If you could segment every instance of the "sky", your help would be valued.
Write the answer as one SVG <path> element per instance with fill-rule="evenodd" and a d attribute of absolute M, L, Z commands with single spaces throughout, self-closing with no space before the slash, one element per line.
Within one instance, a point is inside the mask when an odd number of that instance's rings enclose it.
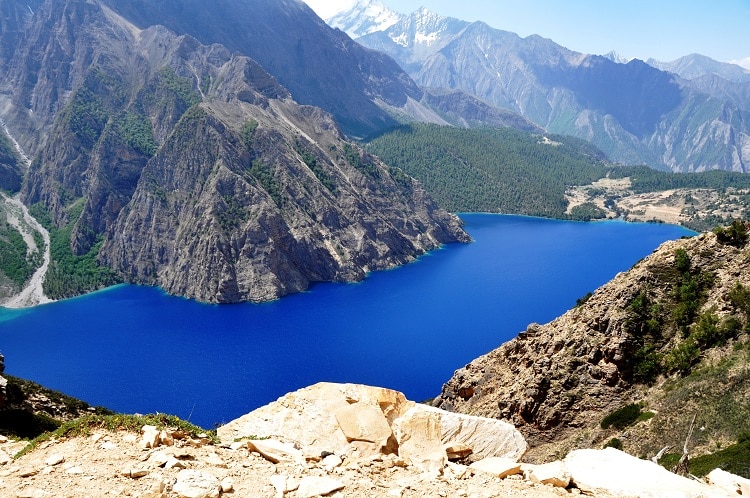
<path fill-rule="evenodd" d="M 614 50 L 624 57 L 645 60 L 652 57 L 665 62 L 693 53 L 699 53 L 719 61 L 739 63 L 750 69 L 750 0 L 554 0 L 380 0 L 386 5 L 399 13 L 410 13 L 423 6 L 440 15 L 471 21 L 481 20 L 495 28 L 514 32 L 524 37 L 533 34 L 538 34 L 574 51 L 593 54 L 604 54 Z M 355 0 L 304 0 L 323 18 L 329 17 L 344 7 L 353 5 Z"/>

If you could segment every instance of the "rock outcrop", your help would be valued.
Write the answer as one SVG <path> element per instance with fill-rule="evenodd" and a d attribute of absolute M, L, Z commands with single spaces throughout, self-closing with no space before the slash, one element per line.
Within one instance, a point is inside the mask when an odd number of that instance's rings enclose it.
<path fill-rule="evenodd" d="M 748 319 L 745 297 L 750 279 L 746 226 L 740 222 L 723 231 L 665 243 L 652 254 L 594 292 L 588 300 L 546 325 L 533 324 L 511 341 L 457 370 L 433 404 L 441 409 L 508 420 L 518 427 L 533 448 L 532 453 L 541 459 L 579 447 L 604 444 L 605 438 L 622 437 L 633 453 L 654 455 L 662 446 L 682 447 L 691 413 L 697 412 L 704 429 L 697 443 L 705 447 L 734 441 L 747 426 L 747 418 L 731 413 L 743 413 L 748 387 L 741 373 L 748 363 L 742 352 L 748 341 L 745 325 Z M 630 403 L 637 403 L 652 419 L 627 433 L 599 427 L 603 418 Z M 704 377 L 684 377 L 702 361 Z M 729 356 L 736 368 L 710 368 Z M 687 396 L 687 392 L 701 392 L 700 401 Z M 670 379 L 671 391 L 662 390 L 663 381 Z M 737 238 L 726 235 L 736 230 Z"/>

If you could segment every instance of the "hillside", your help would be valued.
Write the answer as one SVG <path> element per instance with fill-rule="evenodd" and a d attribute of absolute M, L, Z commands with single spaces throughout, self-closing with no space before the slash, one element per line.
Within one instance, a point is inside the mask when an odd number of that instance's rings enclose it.
<path fill-rule="evenodd" d="M 691 442 L 691 456 L 712 453 L 743 440 L 743 434 L 750 430 L 747 375 L 750 371 L 748 324 L 750 268 L 747 222 L 736 222 L 732 226 L 691 238 L 667 242 L 648 257 L 580 301 L 578 306 L 546 325 L 531 324 L 514 339 L 456 371 L 434 403 L 441 408 L 509 420 L 519 428 L 533 447 L 529 457 L 542 459 L 580 447 L 600 447 L 614 436 L 627 453 L 651 457 L 667 445 L 678 453 L 687 435 L 692 416 L 696 414 L 696 431 Z M 616 428 L 603 428 L 602 419 L 631 403 L 640 403 L 634 413 L 644 415 Z"/>
<path fill-rule="evenodd" d="M 203 45 L 190 35 L 178 35 L 161 26 L 140 28 L 99 1 L 45 1 L 32 13 L 11 1 L 24 31 L 1 78 L 3 115 L 7 127 L 32 159 L 21 188 L 21 198 L 51 233 L 52 258 L 44 289 L 51 298 L 69 297 L 121 281 L 161 286 L 169 292 L 209 302 L 264 301 L 306 289 L 311 282 L 361 280 L 368 271 L 402 264 L 446 242 L 469 240 L 456 217 L 440 209 L 417 182 L 346 141 L 334 117 L 319 108 L 297 104 L 288 90 L 251 58 L 221 45 Z"/>

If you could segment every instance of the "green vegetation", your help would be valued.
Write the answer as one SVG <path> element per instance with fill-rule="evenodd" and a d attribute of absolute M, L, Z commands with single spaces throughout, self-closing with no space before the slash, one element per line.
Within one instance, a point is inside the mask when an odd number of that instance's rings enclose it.
<path fill-rule="evenodd" d="M 634 403 L 625 406 L 606 416 L 602 420 L 600 424 L 603 429 L 607 429 L 611 427 L 621 430 L 636 423 L 639 419 L 642 413 L 642 404 Z"/>
<path fill-rule="evenodd" d="M 567 203 L 564 196 L 567 186 L 588 184 L 605 176 L 606 170 L 602 154 L 589 144 L 574 138 L 549 136 L 557 145 L 543 142 L 540 136 L 508 128 L 464 129 L 422 124 L 415 124 L 397 128 L 373 139 L 365 146 L 367 150 L 377 155 L 387 163 L 418 179 L 442 207 L 454 212 L 477 211 L 511 213 L 566 218 Z M 576 212 L 580 219 L 593 219 L 602 215 L 599 211 L 586 206 Z M 356 166 L 354 157 L 347 153 L 351 163 Z"/>
<path fill-rule="evenodd" d="M 254 140 L 256 131 L 259 125 L 257 121 L 251 119 L 243 125 L 240 133 L 243 142 L 248 149 L 252 151 L 254 144 Z"/>
<path fill-rule="evenodd" d="M 248 170 L 249 174 L 253 176 L 264 190 L 271 196 L 276 205 L 280 207 L 282 203 L 281 188 L 274 178 L 272 165 L 269 164 L 259 159 L 252 160 L 251 166 Z"/>
<path fill-rule="evenodd" d="M 619 438 L 613 437 L 605 444 L 603 448 L 606 448 L 611 447 L 619 450 L 623 450 L 623 444 L 621 440 Z"/>
<path fill-rule="evenodd" d="M 750 175 L 734 172 L 715 170 L 697 173 L 674 173 L 656 170 L 645 166 L 627 167 L 622 166 L 610 168 L 610 178 L 621 178 L 630 177 L 634 193 L 644 193 L 675 189 L 691 189 L 704 188 L 722 190 L 729 188 L 750 189 Z"/>
<path fill-rule="evenodd" d="M 606 218 L 606 212 L 593 203 L 589 202 L 585 202 L 585 203 L 575 206 L 571 209 L 570 216 L 573 219 L 583 221 L 589 221 L 597 219 L 602 219 Z"/>
<path fill-rule="evenodd" d="M 318 158 L 311 152 L 298 140 L 295 145 L 296 150 L 305 164 L 307 165 L 317 178 L 332 194 L 336 195 L 338 191 L 336 184 L 327 172 L 326 172 Z"/>
<path fill-rule="evenodd" d="M 247 208 L 241 205 L 235 196 L 226 195 L 222 197 L 226 207 L 223 211 L 218 213 L 217 217 L 220 225 L 225 232 L 228 232 L 239 227 L 241 223 L 247 220 L 249 214 Z"/>
<path fill-rule="evenodd" d="M 126 112 L 117 123 L 118 133 L 129 147 L 140 153 L 147 156 L 152 156 L 156 154 L 158 146 L 154 138 L 153 131 L 151 124 L 147 117 L 140 113 Z"/>
<path fill-rule="evenodd" d="M 219 443 L 215 431 L 208 431 L 201 428 L 172 415 L 160 414 L 150 414 L 146 416 L 118 414 L 91 414 L 63 423 L 52 431 L 45 432 L 35 438 L 20 452 L 14 456 L 18 458 L 33 450 L 40 444 L 53 438 L 60 439 L 68 437 L 87 436 L 94 430 L 122 431 L 139 432 L 144 425 L 153 425 L 160 429 L 175 429 L 181 431 L 188 437 L 197 438 L 206 437 L 214 444 Z"/>
<path fill-rule="evenodd" d="M 88 292 L 119 283 L 121 279 L 110 269 L 98 264 L 97 256 L 102 244 L 101 239 L 85 254 L 78 256 L 73 254 L 71 247 L 71 236 L 73 227 L 80 216 L 83 206 L 83 199 L 80 199 L 68 207 L 69 223 L 63 227 L 58 229 L 53 224 L 49 215 L 41 204 L 37 204 L 30 207 L 30 211 L 40 223 L 44 225 L 50 233 L 50 253 L 51 259 L 44 285 L 44 291 L 50 298 L 59 299 L 76 296 Z"/>
<path fill-rule="evenodd" d="M 375 160 L 370 154 L 361 154 L 358 148 L 348 143 L 344 143 L 344 155 L 349 164 L 363 173 L 367 176 L 374 179 L 380 178 L 380 171 L 377 167 Z"/>
<path fill-rule="evenodd" d="M 743 246 L 748 241 L 748 230 L 745 222 L 738 220 L 734 220 L 729 227 L 725 227 L 718 226 L 713 230 L 717 237 L 718 241 L 722 243 L 739 247 Z"/>
<path fill-rule="evenodd" d="M 39 250 L 27 255 L 27 246 L 22 235 L 5 221 L 5 213 L 0 208 L 0 273 L 4 274 L 14 284 L 20 288 L 29 278 L 39 266 L 41 262 L 41 254 Z"/>
<path fill-rule="evenodd" d="M 715 469 L 718 468 L 750 480 L 750 441 L 740 438 L 739 442 L 710 454 L 693 457 L 689 458 L 689 467 L 690 473 L 698 477 L 703 477 Z M 668 470 L 673 470 L 682 455 L 675 453 L 667 453 L 660 459 L 658 463 Z"/>

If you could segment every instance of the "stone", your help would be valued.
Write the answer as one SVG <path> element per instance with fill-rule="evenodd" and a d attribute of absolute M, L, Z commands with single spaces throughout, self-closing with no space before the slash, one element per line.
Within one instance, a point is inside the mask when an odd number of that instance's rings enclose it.
<path fill-rule="evenodd" d="M 567 488 L 570 483 L 571 477 L 567 468 L 563 462 L 558 461 L 548 463 L 539 465 L 524 465 L 524 471 L 526 478 L 532 482 L 540 484 L 551 485 L 555 487 Z"/>
<path fill-rule="evenodd" d="M 409 464 L 414 466 L 423 471 L 433 474 L 440 474 L 447 461 L 446 453 L 443 449 L 441 435 L 441 413 L 437 411 L 426 411 L 415 405 L 404 414 L 395 420 L 393 424 L 393 430 L 398 446 L 398 454 Z"/>
<path fill-rule="evenodd" d="M 40 471 L 40 469 L 39 468 L 31 467 L 27 467 L 19 470 L 18 475 L 23 478 L 30 477 L 37 475 Z"/>
<path fill-rule="evenodd" d="M 120 474 L 125 477 L 128 477 L 133 479 L 137 479 L 145 476 L 149 473 L 149 469 L 142 467 L 124 467 Z"/>
<path fill-rule="evenodd" d="M 326 452 L 342 455 L 347 453 L 347 448 L 350 442 L 340 427 L 335 414 L 353 404 L 365 404 L 380 409 L 389 426 L 414 403 L 407 400 L 403 394 L 389 389 L 353 384 L 319 383 L 282 396 L 276 401 L 271 403 L 218 428 L 217 433 L 222 443 L 229 444 L 237 439 L 255 436 L 268 436 L 282 434 L 286 438 L 293 440 L 312 454 Z"/>
<path fill-rule="evenodd" d="M 521 464 L 511 459 L 500 457 L 489 457 L 475 462 L 468 466 L 470 470 L 487 473 L 499 478 L 504 478 L 508 476 L 521 473 Z"/>
<path fill-rule="evenodd" d="M 528 446 L 522 434 L 510 423 L 496 419 L 449 412 L 430 406 L 417 404 L 418 409 L 430 412 L 440 413 L 441 425 L 441 436 L 443 443 L 463 443 L 472 449 L 472 458 L 477 460 L 489 457 L 501 457 L 518 460 L 526 453 Z"/>
<path fill-rule="evenodd" d="M 731 495 L 706 484 L 679 476 L 650 461 L 640 459 L 613 448 L 607 448 L 603 450 L 585 449 L 571 451 L 565 458 L 564 462 L 571 476 L 571 482 L 585 494 L 623 496 L 637 496 L 643 498 L 659 498 L 667 496 L 673 498 L 721 497 Z"/>
<path fill-rule="evenodd" d="M 328 477 L 306 476 L 300 482 L 296 494 L 297 498 L 310 498 L 318 496 L 324 496 L 334 492 L 345 488 L 345 484 L 340 481 Z"/>
<path fill-rule="evenodd" d="M 66 458 L 62 455 L 58 454 L 52 454 L 46 458 L 45 461 L 45 465 L 50 466 L 55 466 L 60 464 L 64 462 Z"/>
<path fill-rule="evenodd" d="M 169 469 L 176 468 L 182 469 L 186 468 L 186 464 L 177 458 L 173 456 L 169 456 L 167 460 L 163 465 L 165 469 Z"/>
<path fill-rule="evenodd" d="M 340 467 L 343 463 L 342 459 L 336 455 L 328 455 L 321 462 L 325 470 L 330 473 L 336 468 Z"/>
<path fill-rule="evenodd" d="M 106 450 L 114 450 L 118 448 L 117 444 L 113 443 L 114 442 L 104 441 L 100 446 L 101 449 Z"/>
<path fill-rule="evenodd" d="M 158 447 L 159 443 L 159 436 L 160 432 L 155 426 L 149 425 L 144 425 L 141 430 L 142 434 L 141 439 L 140 446 L 145 449 Z"/>
<path fill-rule="evenodd" d="M 158 467 L 163 467 L 169 460 L 172 456 L 165 453 L 165 452 L 158 451 L 153 453 L 149 456 L 148 461 Z"/>
<path fill-rule="evenodd" d="M 234 480 L 230 477 L 226 477 L 220 481 L 220 487 L 221 493 L 230 493 L 234 491 Z"/>
<path fill-rule="evenodd" d="M 302 452 L 290 444 L 281 442 L 273 439 L 267 439 L 265 440 L 254 440 L 248 442 L 248 449 L 259 453 L 265 458 L 273 463 L 286 462 L 295 462 L 304 464 L 305 460 Z"/>
<path fill-rule="evenodd" d="M 174 444 L 174 438 L 170 432 L 165 430 L 163 430 L 159 432 L 159 443 L 166 446 L 173 446 Z"/>
<path fill-rule="evenodd" d="M 711 471 L 706 477 L 706 481 L 713 486 L 718 487 L 727 492 L 734 495 L 750 496 L 750 480 L 725 471 L 718 468 Z"/>
<path fill-rule="evenodd" d="M 283 497 L 286 493 L 297 490 L 299 486 L 299 482 L 296 480 L 286 475 L 277 474 L 272 476 L 271 476 L 270 480 L 277 493 L 276 496 L 279 497 Z"/>
<path fill-rule="evenodd" d="M 221 491 L 220 481 L 215 476 L 195 470 L 190 469 L 186 469 L 180 471 L 177 475 L 176 480 L 173 486 L 173 492 L 181 498 L 219 498 Z"/>
<path fill-rule="evenodd" d="M 204 460 L 205 463 L 211 466 L 219 468 L 224 468 L 224 469 L 228 468 L 227 463 L 217 454 L 212 452 L 208 453 Z"/>
<path fill-rule="evenodd" d="M 12 461 L 12 458 L 6 452 L 1 449 L 0 450 L 0 466 L 8 464 Z"/>
<path fill-rule="evenodd" d="M 83 469 L 77 466 L 73 466 L 66 469 L 65 472 L 70 475 L 80 475 L 84 473 Z"/>
<path fill-rule="evenodd" d="M 443 448 L 449 461 L 462 460 L 464 459 L 473 453 L 473 449 L 469 446 L 464 443 L 458 442 L 450 442 L 443 445 Z"/>
<path fill-rule="evenodd" d="M 381 444 L 385 446 L 388 440 L 392 435 L 392 431 L 385 416 L 380 407 L 358 402 L 341 407 L 336 411 L 335 416 L 339 426 L 348 441 L 363 441 Z"/>
<path fill-rule="evenodd" d="M 43 490 L 36 488 L 25 488 L 27 489 L 19 490 L 15 495 L 16 498 L 42 498 L 51 496 L 51 494 Z"/>

